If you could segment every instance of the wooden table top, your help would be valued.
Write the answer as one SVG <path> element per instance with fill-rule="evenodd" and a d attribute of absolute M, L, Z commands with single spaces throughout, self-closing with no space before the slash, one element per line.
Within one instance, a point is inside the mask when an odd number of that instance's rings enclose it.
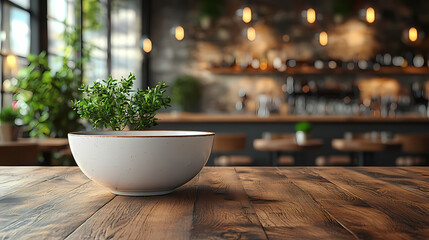
<path fill-rule="evenodd" d="M 394 140 L 390 140 L 385 142 L 379 141 L 373 141 L 365 139 L 333 139 L 332 142 L 332 147 L 337 150 L 344 151 L 355 152 L 353 151 L 368 152 L 376 152 L 394 150 L 400 150 L 402 146 L 402 142 Z"/>
<path fill-rule="evenodd" d="M 306 143 L 301 144 L 297 144 L 294 139 L 286 138 L 284 139 L 255 139 L 253 142 L 253 146 L 256 150 L 263 151 L 277 151 L 292 152 L 296 152 L 320 149 L 323 145 L 323 140 L 321 139 L 310 139 L 305 142 Z"/>
<path fill-rule="evenodd" d="M 190 182 L 169 195 L 149 197 L 132 197 L 116 196 L 86 178 L 77 167 L 0 167 L 0 239 L 176 239 L 372 239 L 429 239 L 429 167 L 369 167 L 363 168 L 327 167 L 239 167 L 205 167 L 201 173 Z"/>

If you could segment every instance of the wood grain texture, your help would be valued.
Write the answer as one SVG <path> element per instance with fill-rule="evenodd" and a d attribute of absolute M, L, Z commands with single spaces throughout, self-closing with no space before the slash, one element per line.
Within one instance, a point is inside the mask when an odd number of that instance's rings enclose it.
<path fill-rule="evenodd" d="M 429 179 L 429 172 L 427 167 L 401 167 L 400 169 L 407 171 L 412 172 L 415 174 L 418 174 L 420 178 L 421 177 L 427 179 Z"/>
<path fill-rule="evenodd" d="M 78 168 L 66 168 L 64 172 L 59 176 L 48 179 L 32 186 L 22 188 L 12 193 L 6 195 L 0 198 L 0 229 L 15 221 L 24 214 L 53 198 L 66 194 L 72 190 L 89 181 Z"/>
<path fill-rule="evenodd" d="M 308 168 L 280 168 L 281 173 L 296 184 L 300 188 L 308 193 L 327 211 L 344 226 L 355 234 L 358 238 L 363 239 L 411 239 L 417 236 L 407 233 L 412 231 L 408 228 L 395 221 L 381 211 L 371 207 L 370 205 L 355 195 L 334 184 Z"/>
<path fill-rule="evenodd" d="M 71 233 L 94 213 L 116 196 L 112 194 L 101 187 L 92 182 L 88 182 L 69 192 L 68 193 L 52 199 L 23 214 L 10 224 L 0 230 L 0 239 L 35 239 L 39 238 L 62 239 Z M 25 205 L 20 205 L 25 208 Z"/>
<path fill-rule="evenodd" d="M 238 168 L 237 171 L 245 189 L 267 234 L 270 239 L 319 239 L 323 238 L 328 239 L 356 239 L 355 235 L 346 229 L 317 203 L 309 194 L 305 192 L 273 168 Z"/>
<path fill-rule="evenodd" d="M 200 181 L 198 187 L 198 195 L 195 203 L 192 234 L 190 239 L 266 239 L 264 232 L 254 211 L 251 206 L 237 175 L 233 168 L 204 168 L 200 177 Z"/>
<path fill-rule="evenodd" d="M 132 197 L 118 196 L 91 217 L 66 239 L 189 239 L 192 226 L 193 210 L 196 197 L 196 189 L 198 181 L 198 176 L 190 182 L 168 195 L 148 197 Z"/>
<path fill-rule="evenodd" d="M 71 171 L 66 167 L 54 167 L 50 168 L 38 167 L 0 167 L 0 197 L 25 187 L 31 186 L 47 180 L 53 178 L 60 176 L 64 173 Z"/>
<path fill-rule="evenodd" d="M 356 172 L 345 168 L 313 168 L 314 171 L 331 182 L 344 189 L 368 203 L 371 207 L 379 210 L 400 224 L 408 228 L 415 238 L 421 239 L 425 239 L 429 238 L 429 202 L 428 198 L 418 195 L 391 184 Z"/>
<path fill-rule="evenodd" d="M 116 196 L 86 178 L 77 167 L 0 167 L 0 239 L 429 239 L 429 167 L 367 167 L 357 168 L 335 167 L 283 167 L 279 168 L 265 167 L 207 167 L 192 181 L 168 195 L 147 197 L 130 197 Z"/>
<path fill-rule="evenodd" d="M 429 179 L 423 179 L 416 174 L 404 171 L 404 170 L 392 167 L 393 168 L 379 168 L 365 167 L 363 168 L 353 168 L 353 170 L 377 179 L 385 181 L 416 194 L 429 198 Z"/>

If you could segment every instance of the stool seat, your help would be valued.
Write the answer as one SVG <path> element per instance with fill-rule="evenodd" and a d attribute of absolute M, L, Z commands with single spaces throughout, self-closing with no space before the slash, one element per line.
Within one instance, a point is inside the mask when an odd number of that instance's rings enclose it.
<path fill-rule="evenodd" d="M 216 133 L 213 145 L 212 152 L 228 152 L 237 151 L 245 149 L 246 145 L 246 135 L 244 134 L 238 134 L 220 133 Z"/>
<path fill-rule="evenodd" d="M 396 150 L 400 150 L 402 146 L 402 142 L 395 140 L 390 140 L 385 142 L 379 141 L 373 141 L 365 139 L 332 139 L 332 147 L 337 150 L 341 151 L 354 152 L 376 152 Z"/>
<path fill-rule="evenodd" d="M 213 145 L 212 152 L 218 156 L 214 158 L 214 165 L 219 166 L 247 166 L 252 165 L 253 161 L 251 157 L 247 156 L 231 155 L 233 152 L 243 150 L 246 148 L 246 138 L 247 138 L 246 134 L 236 133 L 216 133 Z"/>
<path fill-rule="evenodd" d="M 301 144 L 297 144 L 294 139 L 286 138 L 284 139 L 255 139 L 253 143 L 253 145 L 256 150 L 263 151 L 276 151 L 293 152 L 297 152 L 311 150 L 315 150 L 320 149 L 323 145 L 323 140 L 319 139 L 310 139 L 305 142 L 306 143 Z"/>
<path fill-rule="evenodd" d="M 421 153 L 425 154 L 429 153 L 429 134 L 396 134 L 394 138 L 397 141 L 402 143 L 402 148 L 403 152 L 412 153 Z"/>

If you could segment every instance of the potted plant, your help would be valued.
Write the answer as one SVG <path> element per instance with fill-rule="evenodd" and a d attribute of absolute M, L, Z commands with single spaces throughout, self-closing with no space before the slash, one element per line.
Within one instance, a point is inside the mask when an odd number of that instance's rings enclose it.
<path fill-rule="evenodd" d="M 176 79 L 176 80 L 173 84 L 171 92 L 172 94 L 172 98 L 173 104 L 178 105 L 181 111 L 188 112 L 194 112 L 198 110 L 201 97 L 201 92 L 202 90 L 200 82 L 195 78 L 191 76 L 186 75 L 182 75 Z"/>
<path fill-rule="evenodd" d="M 307 122 L 297 122 L 295 126 L 296 133 L 296 137 L 295 139 L 297 144 L 304 144 L 309 138 L 310 140 L 310 133 L 312 129 L 312 127 L 311 123 Z"/>
<path fill-rule="evenodd" d="M 74 101 L 75 110 L 81 117 L 90 121 L 95 128 L 104 127 L 113 131 L 94 131 L 69 133 L 68 136 L 71 150 L 76 162 L 81 169 L 89 178 L 106 187 L 115 194 L 141 196 L 166 194 L 189 181 L 200 171 L 207 161 L 211 151 L 215 133 L 194 131 L 143 131 L 157 124 L 156 111 L 169 106 L 170 98 L 164 96 L 167 86 L 161 82 L 152 89 L 132 91 L 135 75 L 131 74 L 126 78 L 117 80 L 110 77 L 107 81 L 95 82 L 92 87 L 87 85 L 80 88 L 84 94 L 83 98 Z M 122 131 L 126 126 L 135 131 Z"/>
<path fill-rule="evenodd" d="M 19 110 L 15 101 L 11 106 L 4 107 L 0 112 L 0 141 L 16 141 L 18 137 L 19 133 L 19 126 L 17 126 L 15 122 L 19 117 Z"/>

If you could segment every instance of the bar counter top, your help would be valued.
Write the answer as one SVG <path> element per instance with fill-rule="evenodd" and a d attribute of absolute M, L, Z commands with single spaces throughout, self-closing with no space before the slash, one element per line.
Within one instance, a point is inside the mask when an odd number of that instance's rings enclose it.
<path fill-rule="evenodd" d="M 160 113 L 156 116 L 159 120 L 159 122 L 171 123 L 180 122 L 199 122 L 203 123 L 216 122 L 232 123 L 249 122 L 273 123 L 278 122 L 298 122 L 302 121 L 315 122 L 412 122 L 429 122 L 429 118 L 415 115 L 407 115 L 392 117 L 386 117 L 354 116 L 313 116 L 291 115 L 272 115 L 268 117 L 259 117 L 256 115 L 234 114 L 216 114 L 194 113 Z"/>

